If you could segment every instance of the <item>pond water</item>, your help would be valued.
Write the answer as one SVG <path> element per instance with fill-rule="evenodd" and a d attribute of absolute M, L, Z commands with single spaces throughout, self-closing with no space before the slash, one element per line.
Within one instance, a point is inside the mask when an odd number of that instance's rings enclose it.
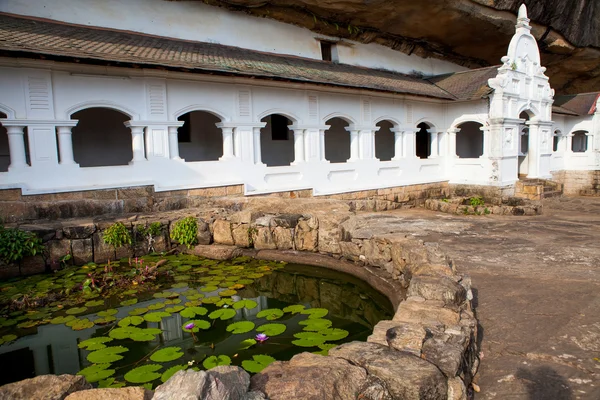
<path fill-rule="evenodd" d="M 393 309 L 387 298 L 357 278 L 322 268 L 257 260 L 243 257 L 227 261 L 215 261 L 187 255 L 150 255 L 138 260 L 123 259 L 116 263 L 67 268 L 53 274 L 6 281 L 0 284 L 0 363 L 3 367 L 0 385 L 43 374 L 81 374 L 98 387 L 120 387 L 126 385 L 144 385 L 152 389 L 181 369 L 207 369 L 217 365 L 239 365 L 251 373 L 258 372 L 275 360 L 289 360 L 293 355 L 305 351 L 327 354 L 328 349 L 343 342 L 366 339 L 378 321 L 392 317 Z"/>

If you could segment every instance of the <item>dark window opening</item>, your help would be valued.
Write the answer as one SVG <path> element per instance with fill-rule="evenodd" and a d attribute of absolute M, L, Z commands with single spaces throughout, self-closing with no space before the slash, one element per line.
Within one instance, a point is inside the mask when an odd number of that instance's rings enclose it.
<path fill-rule="evenodd" d="M 558 151 L 559 137 L 559 133 L 557 132 L 556 131 L 553 137 L 553 152 L 557 152 Z"/>
<path fill-rule="evenodd" d="M 191 120 L 190 122 L 191 113 L 187 113 L 178 117 L 178 121 L 184 121 L 184 125 L 178 128 L 178 143 L 187 143 L 191 142 Z"/>
<path fill-rule="evenodd" d="M 288 132 L 289 132 L 288 126 L 291 122 L 285 116 L 277 114 L 273 114 L 271 117 L 271 135 L 273 141 L 280 140 L 289 140 L 289 136 Z"/>
<path fill-rule="evenodd" d="M 416 126 L 420 129 L 416 133 L 416 156 L 422 159 L 428 158 L 431 154 L 430 133 L 428 132 L 429 126 L 425 123 L 421 123 Z"/>
<path fill-rule="evenodd" d="M 332 48 L 333 44 L 329 42 L 327 42 L 321 41 L 321 46 L 322 60 L 331 62 L 332 60 Z"/>

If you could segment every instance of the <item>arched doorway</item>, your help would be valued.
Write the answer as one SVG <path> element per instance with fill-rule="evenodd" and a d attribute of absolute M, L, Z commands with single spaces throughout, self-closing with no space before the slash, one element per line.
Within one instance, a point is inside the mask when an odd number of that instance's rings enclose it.
<path fill-rule="evenodd" d="M 526 124 L 530 119 L 529 113 L 523 110 L 518 117 L 525 121 L 519 125 L 519 138 L 518 142 L 519 146 L 518 157 L 518 174 L 520 178 L 526 176 L 529 172 L 529 128 Z"/>
<path fill-rule="evenodd" d="M 343 163 L 350 159 L 351 154 L 350 143 L 350 133 L 345 129 L 349 126 L 349 122 L 339 117 L 335 117 L 325 122 L 331 127 L 325 132 L 325 158 L 331 163 Z"/>
<path fill-rule="evenodd" d="M 572 137 L 572 143 L 571 148 L 572 152 L 577 153 L 582 153 L 587 151 L 588 147 L 588 140 L 587 131 L 580 130 L 573 132 Z"/>
<path fill-rule="evenodd" d="M 268 167 L 279 166 L 288 166 L 293 162 L 295 157 L 294 152 L 294 141 L 293 132 L 287 127 L 294 122 L 287 117 L 280 114 L 271 114 L 261 119 L 262 122 L 266 122 L 266 126 L 261 129 L 260 140 L 262 162 Z"/>
<path fill-rule="evenodd" d="M 381 129 L 375 132 L 375 156 L 381 161 L 390 161 L 395 155 L 395 143 L 394 132 L 391 131 L 394 127 L 394 124 L 386 119 L 375 124 Z"/>
<path fill-rule="evenodd" d="M 427 159 L 431 154 L 431 139 L 430 134 L 428 130 L 431 129 L 430 125 L 424 122 L 417 125 L 418 130 L 419 129 L 416 133 L 415 141 L 416 151 L 416 156 L 422 159 Z"/>
<path fill-rule="evenodd" d="M 9 149 L 8 136 L 6 128 L 0 123 L 0 172 L 4 172 L 8 171 L 8 168 L 10 164 L 10 158 Z M 6 114 L 0 112 L 0 119 L 7 118 Z"/>
<path fill-rule="evenodd" d="M 132 141 L 132 136 L 130 131 L 124 124 L 130 117 L 122 112 L 107 108 L 96 107 L 85 109 L 72 114 L 71 119 L 78 120 L 77 124 L 72 130 L 73 154 L 75 162 L 82 167 L 92 167 L 107 166 L 128 165 L 133 158 Z"/>
<path fill-rule="evenodd" d="M 484 126 L 480 123 L 469 121 L 456 126 L 461 130 L 456 135 L 456 155 L 460 158 L 480 158 L 483 154 L 483 133 L 481 129 Z"/>
<path fill-rule="evenodd" d="M 217 161 L 223 154 L 223 140 L 221 130 L 216 126 L 222 119 L 206 111 L 196 110 L 180 115 L 177 121 L 184 121 L 184 125 L 178 128 L 178 136 L 179 156 L 187 162 L 208 161 Z"/>

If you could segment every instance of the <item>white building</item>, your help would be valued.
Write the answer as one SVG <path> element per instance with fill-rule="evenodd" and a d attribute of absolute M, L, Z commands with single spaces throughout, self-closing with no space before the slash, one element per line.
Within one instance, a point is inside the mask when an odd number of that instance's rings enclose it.
<path fill-rule="evenodd" d="M 520 8 L 516 29 L 501 66 L 470 70 L 445 61 L 409 56 L 376 44 L 362 44 L 319 35 L 302 28 L 192 2 L 152 0 L 111 1 L 77 0 L 51 1 L 3 0 L 0 9 L 0 189 L 20 188 L 25 195 L 153 185 L 155 192 L 243 184 L 246 195 L 305 189 L 319 195 L 438 182 L 485 185 L 511 189 L 520 176 L 549 179 L 556 172 L 600 170 L 600 109 L 597 93 L 563 99 L 553 113 L 554 91 L 550 88 L 524 5 Z"/>

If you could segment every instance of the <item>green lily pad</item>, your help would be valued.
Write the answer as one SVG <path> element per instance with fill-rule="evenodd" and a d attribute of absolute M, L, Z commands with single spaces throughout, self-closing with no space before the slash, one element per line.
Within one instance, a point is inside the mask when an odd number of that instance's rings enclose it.
<path fill-rule="evenodd" d="M 204 368 L 208 370 L 217 366 L 224 365 L 230 365 L 231 363 L 231 358 L 225 355 L 220 355 L 218 356 L 211 356 L 207 358 L 203 361 L 203 364 Z"/>
<path fill-rule="evenodd" d="M 271 356 L 265 355 L 253 355 L 252 360 L 246 360 L 242 361 L 242 366 L 247 372 L 252 373 L 259 373 L 267 366 L 273 362 L 277 360 Z"/>
<path fill-rule="evenodd" d="M 249 285 L 253 283 L 255 281 L 251 279 L 240 279 L 236 282 L 239 284 L 245 285 Z"/>
<path fill-rule="evenodd" d="M 192 278 L 191 277 L 190 275 L 176 275 L 178 276 L 174 276 L 174 280 L 179 282 L 180 281 L 187 281 Z"/>
<path fill-rule="evenodd" d="M 188 307 L 183 310 L 180 313 L 181 316 L 187 318 L 193 318 L 197 316 L 201 316 L 206 315 L 208 311 L 206 308 L 202 307 Z"/>
<path fill-rule="evenodd" d="M 104 300 L 93 300 L 85 303 L 85 306 L 88 307 L 94 307 L 104 305 Z"/>
<path fill-rule="evenodd" d="M 305 308 L 305 306 L 303 305 L 297 304 L 299 305 L 292 305 L 284 308 L 283 310 L 285 313 L 289 313 L 296 314 L 302 312 Z"/>
<path fill-rule="evenodd" d="M 114 316 L 108 316 L 100 318 L 99 318 L 93 321 L 95 324 L 100 325 L 105 325 L 110 323 L 116 321 L 117 318 Z"/>
<path fill-rule="evenodd" d="M 152 296 L 155 298 L 174 298 L 179 297 L 179 294 L 176 292 L 167 291 L 163 291 L 163 292 L 156 293 Z"/>
<path fill-rule="evenodd" d="M 175 360 L 183 356 L 185 354 L 181 351 L 181 347 L 165 347 L 153 353 L 150 357 L 151 360 L 157 362 L 167 362 Z"/>
<path fill-rule="evenodd" d="M 156 303 L 152 304 L 151 304 L 146 307 L 150 310 L 156 310 L 161 309 L 165 307 L 165 304 L 161 302 Z"/>
<path fill-rule="evenodd" d="M 224 309 L 219 309 L 212 312 L 208 315 L 209 318 L 214 319 L 218 319 L 225 320 L 233 318 L 236 314 L 236 311 L 232 309 L 226 308 Z"/>
<path fill-rule="evenodd" d="M 131 370 L 125 374 L 124 379 L 128 382 L 136 384 L 140 384 L 150 382 L 162 376 L 156 372 L 162 368 L 162 366 L 158 364 L 150 364 L 135 368 Z"/>
<path fill-rule="evenodd" d="M 123 358 L 119 353 L 127 352 L 129 350 L 125 347 L 121 346 L 112 346 L 92 352 L 87 356 L 87 360 L 93 363 L 98 364 L 111 363 L 119 360 Z"/>
<path fill-rule="evenodd" d="M 232 289 L 228 289 L 219 292 L 219 296 L 224 297 L 230 297 L 235 295 L 236 293 L 237 295 L 237 291 Z"/>
<path fill-rule="evenodd" d="M 246 333 L 254 329 L 255 325 L 253 322 L 249 321 L 238 321 L 227 326 L 226 331 L 230 332 L 234 334 L 241 334 Z"/>
<path fill-rule="evenodd" d="M 326 341 L 335 341 L 340 340 L 346 338 L 349 334 L 350 333 L 346 330 L 335 328 L 327 328 L 329 329 L 320 330 L 319 333 L 324 337 Z"/>
<path fill-rule="evenodd" d="M 176 305 L 181 303 L 182 301 L 181 299 L 177 298 L 175 299 L 168 299 L 164 301 L 165 304 L 170 305 Z"/>
<path fill-rule="evenodd" d="M 125 291 L 121 293 L 124 296 L 133 295 L 137 293 L 137 290 L 135 289 L 132 289 Z"/>
<path fill-rule="evenodd" d="M 125 386 L 125 382 L 117 382 L 116 383 L 115 378 L 106 378 L 108 379 L 100 380 L 98 383 L 98 388 L 120 388 Z"/>
<path fill-rule="evenodd" d="M 186 296 L 188 300 L 194 301 L 195 300 L 201 299 L 201 298 L 205 297 L 205 295 L 200 293 L 194 293 L 196 294 Z"/>
<path fill-rule="evenodd" d="M 158 311 L 160 312 L 154 312 L 148 313 L 144 315 L 144 319 L 149 322 L 159 322 L 164 318 L 171 316 L 171 314 L 167 312 L 161 311 L 163 312 Z"/>
<path fill-rule="evenodd" d="M 257 318 L 265 318 L 268 320 L 275 320 L 283 316 L 284 312 L 280 309 L 272 308 L 274 309 L 267 309 L 263 310 L 256 314 Z"/>
<path fill-rule="evenodd" d="M 207 297 L 202 299 L 202 302 L 206 304 L 214 304 L 220 301 L 222 299 L 218 296 L 210 296 L 212 297 Z"/>
<path fill-rule="evenodd" d="M 261 332 L 267 335 L 268 336 L 275 336 L 281 334 L 286 331 L 286 326 L 285 324 L 277 323 L 269 323 L 259 326 L 256 330 L 257 332 Z"/>
<path fill-rule="evenodd" d="M 188 321 L 182 325 L 182 330 L 186 332 L 197 332 L 201 329 L 205 330 L 210 328 L 211 326 L 210 322 L 203 320 L 190 320 Z M 186 326 L 192 323 L 193 323 L 194 327 L 191 329 L 187 329 Z"/>
<path fill-rule="evenodd" d="M 65 311 L 66 314 L 71 315 L 76 315 L 84 313 L 88 308 L 84 306 L 85 307 L 77 307 L 71 308 Z"/>
<path fill-rule="evenodd" d="M 258 304 L 257 305 L 257 301 L 246 299 L 235 302 L 232 307 L 237 310 L 242 309 L 240 308 L 252 309 L 256 308 Z"/>
<path fill-rule="evenodd" d="M 329 311 L 327 309 L 323 308 L 313 308 L 309 309 L 306 309 L 300 312 L 303 314 L 309 315 L 308 319 L 319 319 L 327 315 Z"/>
<path fill-rule="evenodd" d="M 141 331 L 141 328 L 136 327 L 132 326 L 125 326 L 127 327 L 122 327 L 113 329 L 109 332 L 109 336 L 114 339 L 122 340 L 123 339 L 131 338 L 131 334 L 132 335 Z"/>
<path fill-rule="evenodd" d="M 181 283 L 176 283 L 172 285 L 171 284 L 171 288 L 183 288 L 188 286 L 187 283 L 183 282 L 179 282 Z"/>
<path fill-rule="evenodd" d="M 179 272 L 185 272 L 190 270 L 191 268 L 192 270 L 192 266 L 188 265 L 182 265 L 176 268 L 178 269 L 175 269 Z"/>
<path fill-rule="evenodd" d="M 111 376 L 115 373 L 115 369 L 109 369 L 110 365 L 108 362 L 103 364 L 94 364 L 79 371 L 76 375 L 80 375 L 84 376 L 87 381 L 91 383 L 99 381 L 107 378 Z"/>
<path fill-rule="evenodd" d="M 99 350 L 107 347 L 105 343 L 107 343 L 113 340 L 113 338 L 107 337 L 94 337 L 96 338 L 91 338 L 83 341 L 78 344 L 78 347 L 84 349 L 91 351 Z"/>
<path fill-rule="evenodd" d="M 120 302 L 120 305 L 123 306 L 128 306 L 136 304 L 139 301 L 135 298 L 133 298 L 131 299 L 125 300 Z"/>
<path fill-rule="evenodd" d="M 72 315 L 67 315 L 69 316 L 62 316 L 56 317 L 50 320 L 50 323 L 53 324 L 65 324 L 75 319 L 76 319 L 76 317 Z"/>
<path fill-rule="evenodd" d="M 136 308 L 132 310 L 127 313 L 132 316 L 138 316 L 144 314 L 148 311 L 148 308 Z"/>
<path fill-rule="evenodd" d="M 13 334 L 8 334 L 1 337 L 0 338 L 0 345 L 6 343 L 16 340 L 18 337 L 17 335 Z"/>
<path fill-rule="evenodd" d="M 76 319 L 67 323 L 67 326 L 70 326 L 73 330 L 77 331 L 86 329 L 91 328 L 94 326 L 94 322 L 90 321 L 90 320 L 86 318 L 84 319 Z"/>
<path fill-rule="evenodd" d="M 165 311 L 166 312 L 171 313 L 171 314 L 179 312 L 185 309 L 185 307 L 180 305 L 176 305 L 176 306 L 166 308 Z"/>
<path fill-rule="evenodd" d="M 240 341 L 240 346 L 239 350 L 244 350 L 249 348 L 255 345 L 258 342 L 254 339 L 250 338 L 248 339 L 246 339 L 241 342 Z"/>
<path fill-rule="evenodd" d="M 155 328 L 148 328 L 144 329 L 140 329 L 140 330 L 135 332 L 130 335 L 130 338 L 135 341 L 149 341 L 154 340 L 156 335 L 161 333 L 163 332 L 159 329 Z"/>
<path fill-rule="evenodd" d="M 315 347 L 325 342 L 325 338 L 317 332 L 300 332 L 293 335 L 298 339 L 291 342 L 296 346 L 303 347 Z"/>
<path fill-rule="evenodd" d="M 118 313 L 118 310 L 114 309 L 106 309 L 108 310 L 101 311 L 96 314 L 101 317 L 105 317 L 115 315 Z"/>
<path fill-rule="evenodd" d="M 162 374 L 161 379 L 163 383 L 167 381 L 177 372 L 183 370 L 185 370 L 189 367 L 186 365 L 177 365 L 168 369 Z"/>
<path fill-rule="evenodd" d="M 135 325 L 135 326 L 139 325 L 144 322 L 144 318 L 140 316 L 128 316 L 119 321 L 118 324 L 121 327 L 125 327 L 131 325 Z"/>
<path fill-rule="evenodd" d="M 304 330 L 309 331 L 321 331 L 323 330 L 331 327 L 332 323 L 330 320 L 324 319 L 308 319 L 299 322 L 300 325 L 305 325 Z"/>
<path fill-rule="evenodd" d="M 200 290 L 204 292 L 212 292 L 218 290 L 218 287 L 216 286 L 202 286 L 204 287 L 200 287 L 199 291 Z"/>

